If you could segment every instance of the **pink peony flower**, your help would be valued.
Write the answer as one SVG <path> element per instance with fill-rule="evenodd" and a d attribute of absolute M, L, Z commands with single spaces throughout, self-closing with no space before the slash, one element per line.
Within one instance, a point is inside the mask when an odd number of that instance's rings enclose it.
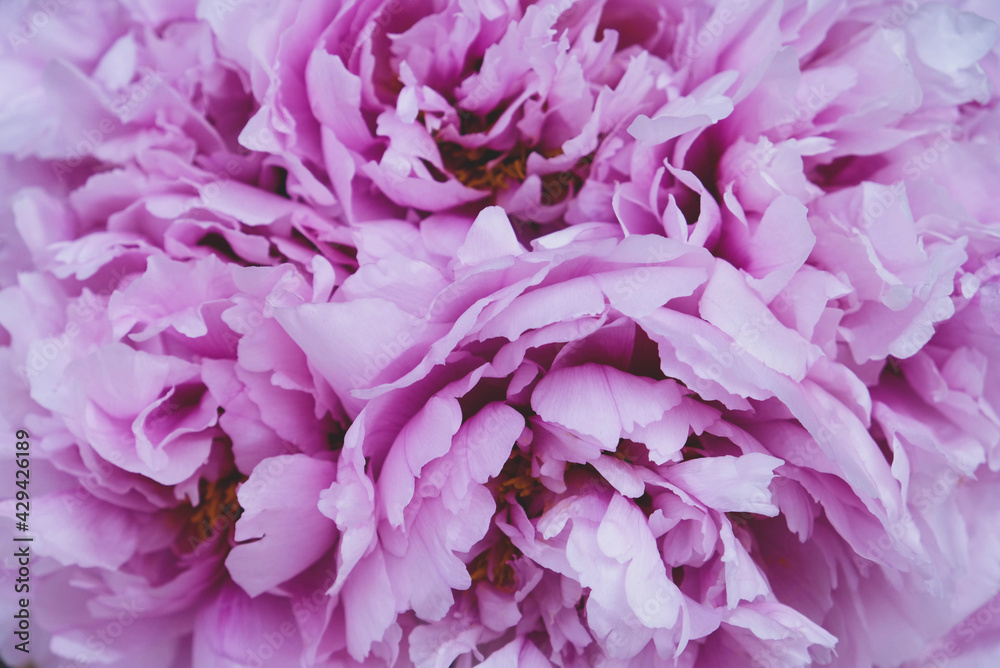
<path fill-rule="evenodd" d="M 458 657 L 485 656 L 513 634 L 529 639 L 533 648 L 562 666 L 600 661 L 767 662 L 798 666 L 829 658 L 837 639 L 821 626 L 832 607 L 810 608 L 811 619 L 778 597 L 789 569 L 806 569 L 805 545 L 826 554 L 832 568 L 860 572 L 851 555 L 900 575 L 928 561 L 916 529 L 906 526 L 906 502 L 877 441 L 865 427 L 871 399 L 860 380 L 768 310 L 739 271 L 699 247 L 655 236 L 606 237 L 599 226 L 541 237 L 529 253 L 519 246 L 502 209 L 485 209 L 447 265 L 392 254 L 360 269 L 328 303 L 278 309 L 276 317 L 339 394 L 367 401 L 347 434 L 336 484 L 320 497 L 320 508 L 341 529 L 336 593 L 344 606 L 347 649 L 355 660 L 394 655 L 395 625 L 410 626 L 409 657 L 417 665 L 449 664 Z M 335 323 L 352 319 L 378 320 L 380 339 L 363 330 L 337 330 Z M 766 557 L 774 544 L 800 546 Z M 884 544 L 878 554 L 862 553 L 867 544 Z"/>
<path fill-rule="evenodd" d="M 0 426 L 31 432 L 32 655 L 0 647 L 3 665 L 216 668 L 383 666 L 989 666 L 1000 656 L 1000 550 L 995 529 L 1000 510 L 1000 237 L 993 205 L 997 176 L 1000 9 L 987 1 L 604 0 L 357 2 L 33 2 L 15 0 L 1 7 L 0 201 Z M 17 535 L 14 487 L 0 493 L 0 522 Z M 16 628 L 4 596 L 0 636 Z M 0 468 L 8 481 L 18 464 L 5 453 Z"/>
<path fill-rule="evenodd" d="M 289 170 L 289 180 L 317 205 L 336 201 L 349 222 L 405 216 L 407 209 L 472 219 L 485 204 L 500 204 L 530 232 L 536 226 L 613 219 L 628 179 L 631 162 L 646 158 L 626 131 L 639 114 L 665 109 L 676 113 L 677 135 L 708 125 L 732 111 L 731 101 L 721 96 L 727 75 L 681 99 L 677 92 L 690 75 L 672 49 L 680 9 L 641 4 L 629 15 L 604 3 L 558 1 L 525 5 L 512 2 L 376 3 L 280 10 L 257 8 L 257 22 L 246 22 L 235 12 L 208 18 L 220 40 L 254 76 L 261 105 L 244 132 L 244 143 L 274 154 Z M 247 142 L 249 135 L 262 127 L 273 131 L 272 141 Z M 269 46 L 252 53 L 243 46 L 252 39 Z"/>
<path fill-rule="evenodd" d="M 189 11 L 159 18 L 128 15 L 124 8 L 106 3 L 98 8 L 67 7 L 10 59 L 23 74 L 21 97 L 7 97 L 3 137 L 5 174 L 5 252 L 12 256 L 0 296 L 5 376 L 4 422 L 32 433 L 33 628 L 32 657 L 41 665 L 138 665 L 169 667 L 250 663 L 261 646 L 243 641 L 293 618 L 288 600 L 269 596 L 252 599 L 226 574 L 225 561 L 235 543 L 235 521 L 246 512 L 251 533 L 253 508 L 238 503 L 236 488 L 269 490 L 303 467 L 320 475 L 312 490 L 295 476 L 293 488 L 309 495 L 333 481 L 330 442 L 339 439 L 344 412 L 334 397 L 317 388 L 304 360 L 271 317 L 275 304 L 325 299 L 354 266 L 349 233 L 314 209 L 283 197 L 280 171 L 235 143 L 253 98 L 240 84 L 241 73 L 213 55 L 210 30 Z M 115 29 L 92 32 L 91 54 L 59 52 L 70 45 L 43 44 L 58 24 L 71 29 L 76 21 L 107 21 Z M 302 650 L 297 631 L 284 639 L 278 657 L 291 662 Z M 56 111 L 48 126 L 36 123 L 27 98 Z M 2 656 L 7 665 L 22 665 L 22 654 L 5 645 Z M 322 593 L 334 579 L 319 573 L 307 586 Z M 333 546 L 332 528 L 317 536 L 320 551 Z M 14 517 L 14 501 L 5 493 L 4 516 Z"/>

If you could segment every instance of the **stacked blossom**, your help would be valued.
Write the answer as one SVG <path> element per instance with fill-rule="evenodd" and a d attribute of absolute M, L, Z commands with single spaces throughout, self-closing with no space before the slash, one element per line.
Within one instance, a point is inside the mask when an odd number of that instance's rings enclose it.
<path fill-rule="evenodd" d="M 1000 664 L 1000 214 L 1000 6 L 992 0 L 170 0 L 4 1 L 0 67 L 0 427 L 8 444 L 21 429 L 31 437 L 29 530 L 19 529 L 14 449 L 1 450 L 0 519 L 6 535 L 31 536 L 31 592 L 14 594 L 17 559 L 3 549 L 0 638 L 14 638 L 21 596 L 30 597 L 30 654 L 4 640 L 0 663 L 21 668 L 662 667 L 701 668 L 810 666 L 980 668 Z"/>

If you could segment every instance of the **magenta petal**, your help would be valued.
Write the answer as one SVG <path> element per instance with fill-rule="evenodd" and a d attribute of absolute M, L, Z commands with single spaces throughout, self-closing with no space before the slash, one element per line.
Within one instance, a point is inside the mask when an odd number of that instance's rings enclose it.
<path fill-rule="evenodd" d="M 770 516 L 776 516 L 779 510 L 772 502 L 768 487 L 774 475 L 774 469 L 782 464 L 782 460 L 764 454 L 750 453 L 740 457 L 722 456 L 697 459 L 676 464 L 670 468 L 667 478 L 706 505 L 722 512 L 747 512 Z"/>
<path fill-rule="evenodd" d="M 564 368 L 548 374 L 536 387 L 532 397 L 532 405 L 541 417 L 583 435 L 592 436 L 607 449 L 615 450 L 619 438 L 628 433 L 636 426 L 644 426 L 661 417 L 664 411 L 680 403 L 680 394 L 675 384 L 669 381 L 657 382 L 629 375 L 611 367 L 588 364 L 578 367 Z M 604 420 L 604 409 L 609 406 L 614 407 L 613 421 Z"/>
<path fill-rule="evenodd" d="M 336 526 L 318 510 L 319 493 L 334 481 L 334 467 L 330 462 L 314 460 L 302 454 L 264 459 L 238 491 L 240 505 L 244 510 L 236 525 L 236 544 L 226 560 L 226 566 L 235 581 L 253 598 L 272 589 L 303 571 L 331 548 L 336 539 Z M 309 536 L 309 545 L 300 544 L 300 539 Z M 262 561 L 268 562 L 268 569 L 258 568 Z M 288 550 L 290 542 L 296 542 L 296 549 Z"/>
<path fill-rule="evenodd" d="M 213 600 L 201 610 L 195 624 L 192 665 L 201 668 L 222 668 L 259 663 L 266 659 L 287 663 L 296 661 L 303 646 L 287 599 L 268 596 L 252 598 L 233 585 L 226 585 Z"/>
<path fill-rule="evenodd" d="M 491 477 L 497 475 L 510 453 L 512 444 L 521 433 L 525 424 L 524 417 L 514 409 L 502 403 L 493 403 L 488 405 L 464 424 L 455 437 L 456 440 L 464 438 L 466 442 L 464 446 L 467 453 L 469 468 L 472 479 L 479 483 L 484 483 Z"/>
<path fill-rule="evenodd" d="M 737 270 L 724 263 L 717 264 L 700 303 L 700 312 L 703 318 L 733 338 L 740 348 L 763 362 L 770 367 L 797 380 L 804 378 L 810 364 L 818 355 L 818 351 L 799 335 L 783 326 L 751 290 Z"/>
<path fill-rule="evenodd" d="M 32 527 L 40 536 L 36 548 L 40 554 L 52 557 L 64 564 L 73 564 L 88 568 L 98 568 L 118 569 L 131 558 L 139 547 L 140 533 L 135 515 L 129 511 L 101 501 L 87 494 L 67 493 L 42 497 L 32 504 Z M 109 545 L 105 540 L 109 536 L 117 537 L 114 546 Z"/>

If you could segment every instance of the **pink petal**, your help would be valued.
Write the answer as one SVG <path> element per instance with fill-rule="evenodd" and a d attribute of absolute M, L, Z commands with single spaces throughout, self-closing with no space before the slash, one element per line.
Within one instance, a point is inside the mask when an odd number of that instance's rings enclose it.
<path fill-rule="evenodd" d="M 337 536 L 336 525 L 317 508 L 321 490 L 328 488 L 336 476 L 333 463 L 313 459 L 305 455 L 288 455 L 262 460 L 238 492 L 239 504 L 244 510 L 236 525 L 236 545 L 226 559 L 226 566 L 235 582 L 253 597 L 270 590 L 305 570 L 332 547 Z M 268 568 L 260 568 L 261 563 L 266 563 Z"/>

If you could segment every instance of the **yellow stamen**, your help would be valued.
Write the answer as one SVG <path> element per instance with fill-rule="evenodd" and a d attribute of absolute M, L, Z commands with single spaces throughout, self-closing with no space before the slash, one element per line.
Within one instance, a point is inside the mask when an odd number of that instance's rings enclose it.
<path fill-rule="evenodd" d="M 486 549 L 474 558 L 468 565 L 468 571 L 473 582 L 488 581 L 501 591 L 509 593 L 516 589 L 516 573 L 513 567 L 509 562 L 514 558 L 520 556 L 520 552 L 505 535 L 491 547 Z"/>
<path fill-rule="evenodd" d="M 238 502 L 236 491 L 239 484 L 247 479 L 237 473 L 210 483 L 203 479 L 199 486 L 200 501 L 188 519 L 188 533 L 198 541 L 206 541 L 232 527 L 243 511 Z"/>

